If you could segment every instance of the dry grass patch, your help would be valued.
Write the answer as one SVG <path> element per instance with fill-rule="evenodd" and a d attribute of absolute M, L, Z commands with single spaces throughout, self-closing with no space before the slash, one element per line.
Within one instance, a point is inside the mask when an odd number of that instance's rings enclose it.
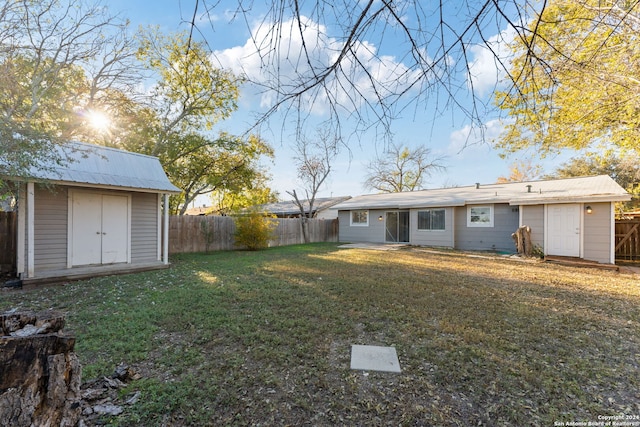
<path fill-rule="evenodd" d="M 496 257 L 471 257 L 455 252 L 437 252 L 418 249 L 384 252 L 355 249 L 341 250 L 331 243 L 272 249 L 256 253 L 228 252 L 177 257 L 171 270 L 94 280 L 28 292 L 0 292 L 0 308 L 59 308 L 68 312 L 69 327 L 78 333 L 77 349 L 90 377 L 106 374 L 122 360 L 137 368 L 145 376 L 126 391 L 142 390 L 142 398 L 111 424 L 130 425 L 549 425 L 563 421 L 598 421 L 598 416 L 623 414 L 640 416 L 640 285 L 637 278 L 612 272 L 508 260 Z M 351 344 L 396 346 L 402 370 L 400 374 L 350 371 L 349 360 Z"/>

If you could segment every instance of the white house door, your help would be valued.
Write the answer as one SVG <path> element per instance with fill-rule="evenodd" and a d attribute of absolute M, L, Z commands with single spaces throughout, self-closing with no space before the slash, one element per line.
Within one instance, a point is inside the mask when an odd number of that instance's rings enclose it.
<path fill-rule="evenodd" d="M 552 255 L 578 257 L 580 256 L 581 208 L 579 204 L 560 204 L 556 205 L 548 205 L 547 216 L 548 231 L 547 240 L 548 245 L 547 254 Z"/>
<path fill-rule="evenodd" d="M 127 262 L 128 258 L 129 208 L 129 200 L 127 196 L 106 195 L 80 192 L 74 192 L 73 197 L 71 223 L 71 265 L 75 266 L 95 264 L 107 264 L 123 262 Z"/>

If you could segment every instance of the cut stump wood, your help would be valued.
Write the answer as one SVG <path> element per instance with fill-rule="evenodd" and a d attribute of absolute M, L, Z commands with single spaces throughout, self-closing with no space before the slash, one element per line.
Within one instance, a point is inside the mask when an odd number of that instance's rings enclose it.
<path fill-rule="evenodd" d="M 528 257 L 532 255 L 533 247 L 531 240 L 531 228 L 525 225 L 518 228 L 511 236 L 514 241 L 518 254 L 523 255 Z"/>

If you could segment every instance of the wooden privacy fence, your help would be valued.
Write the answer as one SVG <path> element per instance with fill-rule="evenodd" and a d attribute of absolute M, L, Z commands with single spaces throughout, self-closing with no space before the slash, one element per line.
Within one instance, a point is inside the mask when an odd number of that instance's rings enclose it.
<path fill-rule="evenodd" d="M 171 216 L 169 222 L 169 254 L 196 252 L 202 252 L 237 249 L 234 238 L 235 224 L 232 217 L 224 216 L 188 216 Z M 274 233 L 275 238 L 270 241 L 270 246 L 283 246 L 304 243 L 299 219 L 295 218 L 273 219 L 277 224 Z M 309 234 L 311 242 L 338 242 L 338 220 L 310 219 L 309 224 Z"/>
<path fill-rule="evenodd" d="M 616 260 L 625 261 L 640 261 L 640 219 L 621 220 L 616 220 L 615 225 L 615 256 Z"/>
<path fill-rule="evenodd" d="M 17 220 L 17 216 L 16 212 L 4 212 L 0 211 L 0 274 L 10 272 L 14 270 L 16 261 L 16 240 L 17 236 L 16 232 Z"/>

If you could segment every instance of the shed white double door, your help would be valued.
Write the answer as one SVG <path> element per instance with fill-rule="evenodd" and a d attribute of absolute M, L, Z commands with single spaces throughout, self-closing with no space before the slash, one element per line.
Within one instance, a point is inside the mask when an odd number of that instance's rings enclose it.
<path fill-rule="evenodd" d="M 128 262 L 129 256 L 130 200 L 128 196 L 83 192 L 73 192 L 72 197 L 71 227 L 71 262 L 72 266 L 119 263 Z"/>
<path fill-rule="evenodd" d="M 577 204 L 558 204 L 548 206 L 547 211 L 548 237 L 547 235 L 547 254 L 561 256 L 576 257 L 580 257 L 581 218 L 581 206 Z"/>

